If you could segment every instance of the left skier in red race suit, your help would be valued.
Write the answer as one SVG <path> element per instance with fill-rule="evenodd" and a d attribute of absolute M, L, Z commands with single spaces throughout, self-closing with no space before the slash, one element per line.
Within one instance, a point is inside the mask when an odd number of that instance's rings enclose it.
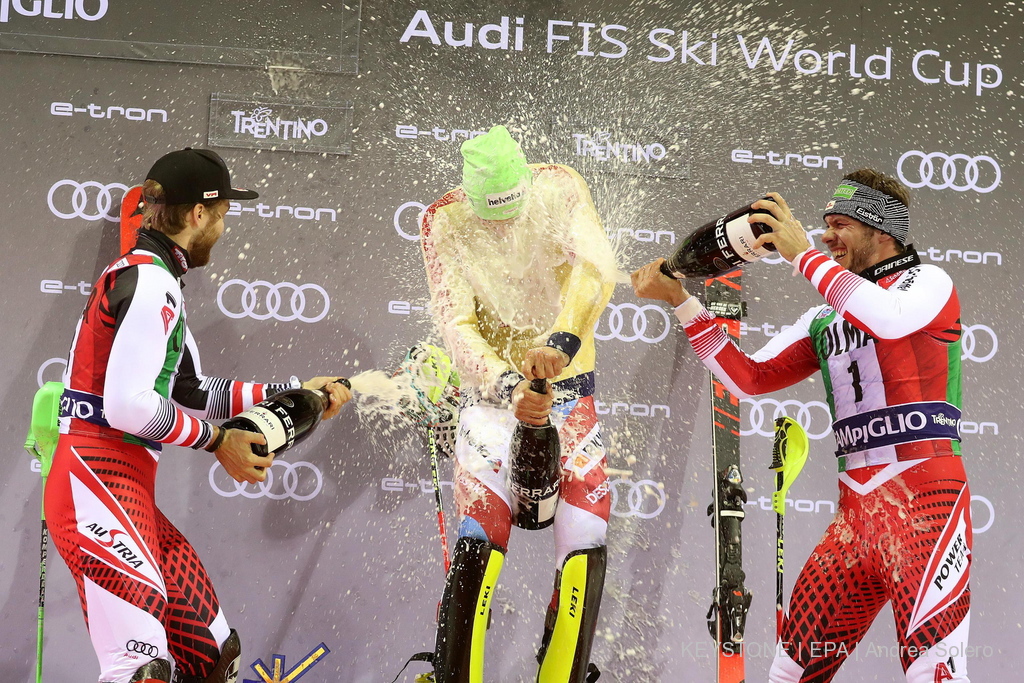
<path fill-rule="evenodd" d="M 154 500 L 155 477 L 162 443 L 211 451 L 229 475 L 239 482 L 263 482 L 274 456 L 260 457 L 252 452 L 251 443 L 265 443 L 262 435 L 216 426 L 207 420 L 225 420 L 284 388 L 325 388 L 332 398 L 323 418 L 334 416 L 351 395 L 333 376 L 265 385 L 203 376 L 196 344 L 186 325 L 181 278 L 189 268 L 207 265 L 210 251 L 223 232 L 228 200 L 257 198 L 256 192 L 232 188 L 226 163 L 213 151 L 186 149 L 167 154 L 155 163 L 144 186 L 145 215 L 136 247 L 109 265 L 99 277 L 76 331 L 64 377 L 59 439 L 45 493 L 45 512 L 55 544 L 74 577 L 103 683 L 167 682 L 176 673 L 175 683 L 223 683 L 237 680 L 241 642 L 223 614 L 209 578 L 192 546 L 158 509 Z"/>
<path fill-rule="evenodd" d="M 902 667 L 908 683 L 968 683 L 966 650 L 970 620 L 971 499 L 960 451 L 961 378 L 960 303 L 951 278 L 937 266 L 922 264 L 913 246 L 906 243 L 909 230 L 909 192 L 895 180 L 868 168 L 846 175 L 825 207 L 826 230 L 822 238 L 833 258 L 813 248 L 782 196 L 753 203 L 750 222 L 762 221 L 772 228 L 755 246 L 768 242 L 825 298 L 751 357 L 740 351 L 717 325 L 711 314 L 676 281 L 659 274 L 660 259 L 634 272 L 633 283 L 638 296 L 665 300 L 673 306 L 697 355 L 738 398 L 790 387 L 820 370 L 834 421 L 839 474 L 839 511 L 795 582 L 779 648 L 768 677 L 772 683 L 829 683 L 856 647 L 885 603 L 892 602 Z"/>

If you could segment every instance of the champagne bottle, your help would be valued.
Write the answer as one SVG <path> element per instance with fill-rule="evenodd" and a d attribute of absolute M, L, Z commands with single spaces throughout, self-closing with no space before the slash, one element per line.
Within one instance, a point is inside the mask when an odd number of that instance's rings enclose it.
<path fill-rule="evenodd" d="M 747 217 L 755 211 L 748 204 L 714 221 L 706 223 L 689 234 L 677 249 L 661 266 L 661 270 L 665 275 L 678 279 L 689 277 L 709 278 L 759 260 L 776 249 L 770 243 L 758 249 L 753 248 L 754 242 L 764 233 L 771 232 L 771 228 L 762 222 L 748 223 Z"/>
<path fill-rule="evenodd" d="M 320 422 L 323 414 L 329 404 L 329 394 L 322 389 L 307 389 L 301 388 L 282 391 L 242 412 L 221 424 L 223 429 L 238 429 L 263 434 L 267 444 L 251 444 L 252 452 L 260 456 L 265 456 L 272 452 L 278 457 L 285 451 L 307 438 L 315 429 Z M 342 378 L 336 381 L 350 388 L 349 380 Z"/>
<path fill-rule="evenodd" d="M 544 528 L 553 524 L 555 511 L 559 496 L 559 486 L 561 474 L 561 453 L 558 432 L 549 419 L 541 427 L 519 421 L 512 436 L 509 464 L 513 519 L 518 527 L 531 530 Z M 538 393 L 546 393 L 548 383 L 543 379 L 536 379 L 531 382 L 530 389 Z"/>

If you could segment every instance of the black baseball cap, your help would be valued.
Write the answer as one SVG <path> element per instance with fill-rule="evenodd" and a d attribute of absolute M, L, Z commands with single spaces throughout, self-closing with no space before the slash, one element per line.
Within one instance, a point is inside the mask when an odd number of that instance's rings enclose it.
<path fill-rule="evenodd" d="M 157 160 L 147 175 L 147 180 L 151 179 L 159 183 L 165 191 L 165 197 L 158 203 L 175 204 L 200 203 L 205 201 L 227 199 L 255 199 L 259 195 L 255 191 L 231 187 L 230 176 L 226 163 L 215 151 L 204 149 L 185 148 L 165 155 Z M 151 197 L 146 197 L 146 201 L 151 201 Z"/>

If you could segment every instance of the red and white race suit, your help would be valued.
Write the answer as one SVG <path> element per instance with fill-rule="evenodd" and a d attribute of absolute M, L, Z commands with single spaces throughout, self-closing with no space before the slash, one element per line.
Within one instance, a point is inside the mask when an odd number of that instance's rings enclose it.
<path fill-rule="evenodd" d="M 751 356 L 739 350 L 694 297 L 675 310 L 696 353 L 738 398 L 785 389 L 820 370 L 832 414 L 839 467 L 839 507 L 836 516 L 797 579 L 784 624 L 782 645 L 770 673 L 772 683 L 828 683 L 862 638 L 884 603 L 892 602 L 902 665 L 910 683 L 968 682 L 966 648 L 970 617 L 971 499 L 960 454 L 959 433 L 961 394 L 960 304 L 951 279 L 939 267 L 922 264 L 913 248 L 879 264 L 858 276 L 813 248 L 796 257 L 794 265 L 828 302 L 811 309 Z"/>
<path fill-rule="evenodd" d="M 196 344 L 187 328 L 180 279 L 188 267 L 188 254 L 161 233 L 143 230 L 136 248 L 110 265 L 99 277 L 77 328 L 64 378 L 65 390 L 61 400 L 60 437 L 45 491 L 46 517 L 55 545 L 74 576 L 90 636 L 99 661 L 101 682 L 126 683 L 140 666 L 155 658 L 169 659 L 184 673 L 202 679 L 210 673 L 230 632 L 209 578 L 192 546 L 159 510 L 154 501 L 155 478 L 162 443 L 203 448 L 212 438 L 210 419 L 226 419 L 273 393 L 298 384 L 255 384 L 203 376 Z"/>

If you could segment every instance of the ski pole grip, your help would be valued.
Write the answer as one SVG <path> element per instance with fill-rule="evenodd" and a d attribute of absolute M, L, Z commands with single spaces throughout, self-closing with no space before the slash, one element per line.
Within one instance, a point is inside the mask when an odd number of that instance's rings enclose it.
<path fill-rule="evenodd" d="M 785 457 L 787 446 L 787 441 L 788 435 L 786 429 L 786 417 L 781 417 L 775 419 L 774 439 L 772 455 L 772 461 L 769 469 L 775 471 L 781 471 L 785 464 Z"/>
<path fill-rule="evenodd" d="M 545 394 L 547 393 L 547 380 L 543 378 L 536 378 L 538 379 L 531 380 L 530 389 L 536 393 Z"/>

